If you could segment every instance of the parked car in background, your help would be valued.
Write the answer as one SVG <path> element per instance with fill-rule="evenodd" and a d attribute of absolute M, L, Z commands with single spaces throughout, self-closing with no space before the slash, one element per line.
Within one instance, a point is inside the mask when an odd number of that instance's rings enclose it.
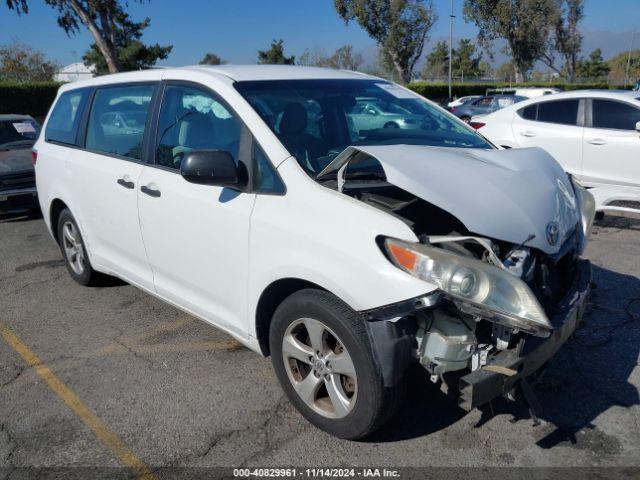
<path fill-rule="evenodd" d="M 353 106 L 348 114 L 348 118 L 353 122 L 353 125 L 357 131 L 361 131 L 374 130 L 382 128 L 393 128 L 414 129 L 419 127 L 422 119 L 421 115 L 415 114 L 400 104 L 388 102 L 383 102 L 378 98 L 357 98 Z"/>
<path fill-rule="evenodd" d="M 482 95 L 474 95 L 470 96 L 467 96 L 461 97 L 455 100 L 448 103 L 447 106 L 450 110 L 452 108 L 461 106 L 467 103 L 469 103 L 475 100 L 482 98 Z"/>
<path fill-rule="evenodd" d="M 496 112 L 482 118 L 476 125 L 484 136 L 497 145 L 508 147 L 541 147 L 549 153 L 570 173 L 591 189 L 596 199 L 598 211 L 629 211 L 640 212 L 640 93 L 627 91 L 587 90 L 556 94 L 530 100 Z"/>
<path fill-rule="evenodd" d="M 38 208 L 36 185 L 31 149 L 37 139 L 40 132 L 40 126 L 32 117 L 24 115 L 0 115 L 0 214 L 15 213 L 23 212 Z"/>
<path fill-rule="evenodd" d="M 459 404 L 467 411 L 512 392 L 545 365 L 574 331 L 584 313 L 591 279 L 590 263 L 580 258 L 589 237 L 594 214 L 591 194 L 570 179 L 557 162 L 541 149 L 501 150 L 446 111 L 409 90 L 379 78 L 346 71 L 278 65 L 244 66 L 223 65 L 140 71 L 104 76 L 62 86 L 37 143 L 36 175 L 44 221 L 61 250 L 70 276 L 81 285 L 95 284 L 101 274 L 112 274 L 226 331 L 247 347 L 271 358 L 275 372 L 291 403 L 312 423 L 335 436 L 353 439 L 369 435 L 401 409 L 408 366 L 422 366 L 435 383 L 447 382 L 449 392 L 460 391 Z M 410 111 L 422 117 L 415 129 L 385 128 L 385 124 L 349 121 L 355 105 L 384 105 L 383 112 Z M 142 129 L 113 130 L 104 116 L 132 110 L 122 99 L 130 98 L 146 116 Z"/>
<path fill-rule="evenodd" d="M 562 92 L 561 90 L 556 88 L 538 87 L 533 87 L 531 88 L 503 88 L 489 89 L 486 91 L 486 95 L 515 95 L 524 97 L 529 98 L 534 98 L 542 96 L 549 95 Z"/>
<path fill-rule="evenodd" d="M 527 99 L 524 97 L 513 95 L 489 95 L 465 104 L 459 107 L 454 107 L 449 111 L 465 122 L 469 123 L 474 116 L 485 115 Z"/>

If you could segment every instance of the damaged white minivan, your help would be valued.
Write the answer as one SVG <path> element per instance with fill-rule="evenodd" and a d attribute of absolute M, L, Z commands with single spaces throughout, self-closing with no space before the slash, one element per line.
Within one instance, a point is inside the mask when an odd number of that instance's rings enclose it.
<path fill-rule="evenodd" d="M 458 119 L 407 89 L 374 77 L 351 72 L 291 66 L 222 66 L 153 70 L 106 76 L 62 86 L 34 150 L 39 198 L 46 223 L 64 255 L 70 275 L 83 286 L 99 282 L 101 275 L 114 275 L 222 329 L 253 350 L 271 357 L 276 374 L 291 402 L 313 424 L 341 438 L 361 438 L 381 427 L 398 409 L 406 392 L 405 374 L 410 364 L 420 365 L 468 410 L 521 388 L 527 398 L 532 396 L 527 379 L 544 367 L 577 326 L 584 311 L 591 277 L 589 262 L 581 258 L 594 219 L 594 198 L 541 149 L 499 150 Z"/>

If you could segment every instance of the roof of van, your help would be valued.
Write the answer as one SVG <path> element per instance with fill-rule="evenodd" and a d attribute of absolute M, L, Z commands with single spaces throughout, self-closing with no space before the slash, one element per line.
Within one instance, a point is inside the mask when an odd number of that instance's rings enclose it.
<path fill-rule="evenodd" d="M 378 78 L 360 72 L 314 67 L 283 65 L 227 65 L 211 66 L 197 65 L 174 68 L 159 68 L 106 75 L 67 84 L 62 87 L 63 90 L 87 86 L 109 84 L 119 82 L 129 82 L 145 80 L 150 81 L 159 80 L 168 72 L 181 72 L 186 73 L 190 71 L 194 72 L 209 73 L 213 76 L 224 76 L 235 81 L 264 80 L 324 79 L 361 79 L 365 78 L 374 79 Z"/>

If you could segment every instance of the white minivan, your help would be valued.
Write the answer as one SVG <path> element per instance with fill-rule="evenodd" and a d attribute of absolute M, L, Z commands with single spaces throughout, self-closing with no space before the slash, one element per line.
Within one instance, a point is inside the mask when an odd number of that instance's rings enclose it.
<path fill-rule="evenodd" d="M 359 73 L 293 66 L 222 66 L 153 70 L 105 76 L 62 86 L 34 149 L 39 200 L 47 225 L 63 253 L 70 275 L 83 286 L 99 283 L 103 274 L 120 278 L 229 333 L 252 350 L 271 357 L 277 377 L 292 403 L 313 424 L 341 438 L 360 438 L 379 428 L 397 411 L 406 392 L 406 370 L 412 364 L 423 366 L 433 381 L 459 393 L 459 405 L 469 410 L 518 388 L 543 367 L 574 330 L 583 313 L 591 275 L 588 261 L 580 259 L 594 219 L 593 198 L 541 149 L 498 150 L 468 126 L 434 104 L 398 85 Z M 413 128 L 357 127 L 348 119 L 359 98 L 369 98 L 419 120 Z"/>

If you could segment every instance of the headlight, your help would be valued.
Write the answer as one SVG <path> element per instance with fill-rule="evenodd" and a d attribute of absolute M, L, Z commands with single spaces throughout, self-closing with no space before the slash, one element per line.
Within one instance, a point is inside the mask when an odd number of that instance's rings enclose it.
<path fill-rule="evenodd" d="M 578 204 L 580 210 L 582 227 L 582 240 L 580 246 L 580 254 L 584 251 L 585 246 L 591 235 L 596 211 L 596 203 L 593 195 L 573 178 L 572 181 Z"/>
<path fill-rule="evenodd" d="M 552 327 L 544 311 L 526 283 L 508 271 L 480 261 L 474 258 L 461 256 L 425 244 L 411 243 L 393 239 L 385 239 L 384 244 L 388 257 L 394 265 L 416 277 L 436 285 L 443 292 L 452 299 L 460 302 L 465 312 L 479 315 L 489 320 L 539 336 L 548 336 Z"/>

